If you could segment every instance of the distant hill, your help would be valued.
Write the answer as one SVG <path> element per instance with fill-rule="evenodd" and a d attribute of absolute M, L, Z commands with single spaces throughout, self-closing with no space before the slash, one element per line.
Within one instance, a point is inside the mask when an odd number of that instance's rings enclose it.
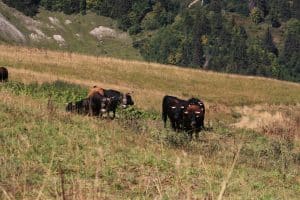
<path fill-rule="evenodd" d="M 82 53 L 129 59 L 141 60 L 142 59 L 138 50 L 132 47 L 132 40 L 127 33 L 118 29 L 115 21 L 110 18 L 97 15 L 93 13 L 89 12 L 85 15 L 67 15 L 60 12 L 51 12 L 41 8 L 39 9 L 39 13 L 32 18 L 27 16 L 13 8 L 9 7 L 0 1 L 0 43 L 19 44 L 28 46 L 73 52 L 77 52 Z"/>
<path fill-rule="evenodd" d="M 68 0 L 64 1 L 34 0 L 23 1 L 3 0 L 7 5 L 15 8 L 36 20 L 42 23 L 37 31 L 35 26 L 27 25 L 23 27 L 15 26 L 22 31 L 11 36 L 12 40 L 24 43 L 24 39 L 21 33 L 27 32 L 27 44 L 65 50 L 98 55 L 107 55 L 121 58 L 142 59 L 148 61 L 187 67 L 199 68 L 221 72 L 263 76 L 299 82 L 300 78 L 300 10 L 299 1 L 281 0 L 230 0 L 226 1 L 218 0 L 135 0 L 124 1 L 98 0 Z M 4 11 L 11 8 L 4 7 L 1 12 L 5 13 L 3 21 L 13 22 L 15 17 Z M 3 41 L 9 41 L 7 33 L 1 35 Z M 3 22 L 11 32 L 14 28 Z M 18 24 L 16 20 L 13 24 Z M 50 38 L 45 40 L 40 38 Z"/>

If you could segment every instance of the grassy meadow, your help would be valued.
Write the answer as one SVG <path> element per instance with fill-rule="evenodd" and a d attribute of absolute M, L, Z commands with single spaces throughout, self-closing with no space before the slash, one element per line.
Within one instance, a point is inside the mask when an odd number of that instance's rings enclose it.
<path fill-rule="evenodd" d="M 7 66 L 10 73 L 10 82 L 0 84 L 0 199 L 230 199 L 297 199 L 300 195 L 300 85 L 271 79 L 231 75 L 150 63 L 43 50 L 12 46 L 0 45 L 0 66 Z M 185 133 L 176 133 L 163 127 L 160 114 L 162 97 L 167 94 L 187 98 L 194 96 L 200 98 L 205 102 L 207 113 L 205 121 L 206 130 L 200 133 L 200 139 L 189 140 Z M 97 85 L 126 92 L 132 91 L 136 106 L 127 110 L 119 111 L 116 120 L 100 119 L 66 113 L 64 109 L 65 103 L 85 97 L 88 88 Z M 250 122 L 259 121 L 254 129 L 247 129 L 247 125 L 237 128 L 234 124 L 242 121 L 246 117 Z"/>

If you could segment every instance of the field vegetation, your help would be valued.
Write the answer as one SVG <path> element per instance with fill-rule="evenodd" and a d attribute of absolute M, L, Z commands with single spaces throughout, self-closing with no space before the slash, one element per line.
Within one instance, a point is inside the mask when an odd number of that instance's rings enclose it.
<path fill-rule="evenodd" d="M 136 61 L 130 61 L 68 53 L 1 45 L 0 50 L 0 66 L 6 65 L 11 75 L 9 82 L 0 84 L 0 199 L 163 199 L 217 199 L 221 196 L 225 199 L 297 199 L 300 194 L 300 115 L 300 88 L 299 84 L 269 79 L 225 74 Z M 200 140 L 194 139 L 190 141 L 185 133 L 177 133 L 163 128 L 160 114 L 162 97 L 167 94 L 187 98 L 194 96 L 200 98 L 205 102 L 207 113 L 205 121 L 206 129 L 200 133 Z M 66 113 L 64 109 L 65 103 L 81 99 L 86 95 L 88 88 L 97 85 L 126 92 L 132 91 L 136 105 L 128 110 L 119 111 L 116 120 L 94 118 Z M 266 115 L 264 124 L 256 123 L 257 127 L 235 126 L 248 116 L 249 123 L 262 121 L 262 114 Z"/>

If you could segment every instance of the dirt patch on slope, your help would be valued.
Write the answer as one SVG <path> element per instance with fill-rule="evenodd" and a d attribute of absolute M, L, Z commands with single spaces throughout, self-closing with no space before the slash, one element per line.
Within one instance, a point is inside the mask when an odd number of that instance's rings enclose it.
<path fill-rule="evenodd" d="M 268 124 L 269 124 L 275 121 L 283 121 L 283 117 L 281 112 L 276 112 L 272 114 L 268 111 L 265 111 L 261 105 L 256 105 L 255 107 L 251 107 L 245 106 L 240 108 L 236 108 L 235 111 L 242 115 L 240 121 L 234 124 L 235 127 L 242 128 L 257 129 L 262 126 Z"/>
<path fill-rule="evenodd" d="M 241 115 L 240 119 L 237 123 L 233 124 L 234 127 L 241 128 L 252 129 L 263 133 L 269 135 L 283 137 L 291 137 L 296 138 L 294 137 L 300 138 L 300 104 L 291 106 L 281 105 L 272 105 L 274 106 L 266 105 L 257 105 L 253 107 L 245 106 L 241 107 L 237 107 L 233 110 Z"/>

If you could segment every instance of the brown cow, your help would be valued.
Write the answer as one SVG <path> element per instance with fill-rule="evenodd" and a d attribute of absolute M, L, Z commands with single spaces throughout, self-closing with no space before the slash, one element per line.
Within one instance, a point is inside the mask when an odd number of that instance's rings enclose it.
<path fill-rule="evenodd" d="M 96 93 L 100 94 L 100 95 L 104 96 L 104 89 L 98 86 L 93 86 L 93 88 L 91 88 L 88 94 L 88 98 L 91 97 Z"/>
<path fill-rule="evenodd" d="M 192 98 L 188 100 L 189 104 L 188 106 L 184 112 L 183 117 L 183 124 L 185 131 L 189 132 L 192 137 L 192 133 L 195 132 L 197 137 L 200 130 L 204 128 L 204 127 L 205 107 L 203 102 L 201 100 L 194 98 Z"/>

